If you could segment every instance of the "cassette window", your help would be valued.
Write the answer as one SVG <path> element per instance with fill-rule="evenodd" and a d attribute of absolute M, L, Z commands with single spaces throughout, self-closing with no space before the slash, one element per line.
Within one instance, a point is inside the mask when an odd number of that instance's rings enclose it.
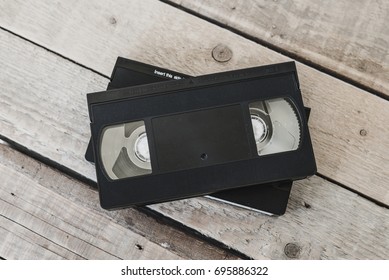
<path fill-rule="evenodd" d="M 148 141 L 144 121 L 136 121 L 106 127 L 103 131 L 101 141 L 101 158 L 105 171 L 109 178 L 113 180 L 144 175 L 152 173 Z"/>
<path fill-rule="evenodd" d="M 290 100 L 286 98 L 277 98 L 269 100 L 253 102 L 249 104 L 249 108 L 254 136 L 257 149 L 258 155 L 265 155 L 278 153 L 296 150 L 299 147 L 301 135 L 301 128 L 299 119 L 296 108 Z"/>

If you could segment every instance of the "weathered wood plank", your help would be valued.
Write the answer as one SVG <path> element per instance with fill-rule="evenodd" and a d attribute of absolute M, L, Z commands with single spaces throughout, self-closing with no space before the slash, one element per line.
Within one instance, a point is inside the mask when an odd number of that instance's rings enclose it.
<path fill-rule="evenodd" d="M 176 259 L 180 257 L 166 249 L 149 241 L 138 234 L 134 233 L 100 214 L 80 206 L 38 184 L 29 178 L 5 166 L 0 164 L 0 172 L 2 180 L 0 187 L 0 206 L 1 228 L 6 228 L 11 234 L 1 241 L 1 255 L 5 258 L 26 258 L 30 259 L 44 257 L 51 258 L 51 256 L 34 249 L 38 245 L 43 249 L 63 258 L 110 259 Z M 16 239 L 22 239 L 23 247 L 13 247 Z M 12 248 L 20 251 L 20 255 L 12 254 Z"/>
<path fill-rule="evenodd" d="M 388 242 L 385 234 L 388 228 L 388 216 L 387 209 L 375 205 L 358 196 L 316 177 L 300 183 L 294 188 L 288 213 L 284 217 L 273 218 L 228 206 L 204 198 L 181 201 L 154 206 L 156 210 L 181 222 L 238 250 L 256 258 L 284 258 L 283 250 L 287 243 L 294 242 L 301 247 L 300 258 L 387 258 Z M 2 69 L 8 70 L 0 76 L 0 84 L 7 85 L 2 93 L 1 127 L 0 131 L 10 138 L 44 156 L 62 164 L 82 174 L 87 174 L 76 161 L 81 161 L 87 139 L 86 135 L 80 137 L 79 145 L 67 143 L 73 141 L 72 130 L 77 136 L 82 131 L 87 131 L 87 121 L 85 104 L 81 107 L 78 93 L 97 85 L 85 84 L 88 77 L 73 79 L 77 76 L 88 76 L 88 71 L 47 52 L 6 34 L 0 32 L 0 39 Z M 170 9 L 155 3 L 165 14 L 166 18 L 156 16 L 163 26 L 167 19 L 182 20 L 184 26 L 195 33 L 193 39 L 201 37 L 208 50 L 197 53 L 202 53 L 203 61 L 193 61 L 195 74 L 199 74 L 208 64 L 210 70 L 240 67 L 257 64 L 253 57 L 260 54 L 271 58 L 263 58 L 257 63 L 269 63 L 278 58 L 275 54 L 232 34 L 221 30 L 192 17 L 186 22 L 187 15 L 179 13 L 169 18 Z M 338 104 L 333 110 L 318 97 L 314 110 L 334 112 L 345 107 L 349 110 L 344 118 L 353 121 L 353 110 L 361 109 L 365 113 L 361 100 L 371 101 L 377 109 L 386 109 L 380 99 L 371 99 L 370 95 L 303 66 L 299 65 L 304 83 L 309 92 L 305 97 L 310 103 L 317 87 L 316 82 L 327 87 L 321 91 L 334 98 L 339 89 L 347 89 L 340 92 L 347 96 L 358 96 L 351 104 Z M 214 63 L 210 55 L 211 46 L 220 41 L 230 42 L 235 56 L 229 63 L 221 65 Z M 177 63 L 166 60 L 177 50 L 177 46 L 187 46 L 188 42 L 175 40 L 173 44 L 166 40 L 164 50 L 171 50 L 165 54 L 155 55 L 168 66 Z M 48 98 L 52 93 L 63 99 L 62 95 L 69 97 L 64 101 L 69 105 L 65 108 L 60 106 L 56 111 L 51 109 L 55 103 Z M 320 122 L 316 115 L 314 126 L 331 135 L 332 130 L 327 131 L 329 124 Z M 235 61 L 237 52 L 247 51 L 249 58 L 240 62 Z M 59 126 L 42 125 L 48 117 L 47 125 L 60 116 L 65 119 Z M 342 132 L 339 128 L 328 139 L 336 139 L 340 143 L 346 139 L 341 137 Z M 151 53 L 154 35 L 143 40 L 147 45 L 146 52 Z M 202 25 L 202 33 L 211 32 L 216 36 L 201 36 L 194 30 Z M 39 131 L 29 127 L 26 118 L 31 118 L 30 123 L 41 127 Z M 36 82 L 42 76 L 53 77 L 45 80 L 43 84 Z M 36 96 L 21 102 L 17 100 L 25 98 L 26 93 Z M 189 62 L 175 65 L 183 69 L 190 66 Z M 97 75 L 89 75 L 98 83 L 104 84 Z M 33 141 L 39 134 L 44 134 L 39 142 Z M 334 119 L 334 124 L 347 124 L 341 120 Z M 356 122 L 351 122 L 351 128 L 346 126 L 342 129 L 351 130 Z M 358 152 L 360 143 L 356 143 L 353 152 Z M 348 155 L 351 151 L 339 151 L 340 155 Z M 157 41 L 163 46 L 164 38 L 159 37 Z M 55 139 L 56 143 L 47 141 L 47 139 Z M 329 141 L 327 148 L 335 144 Z M 39 108 L 37 98 L 42 100 Z M 74 156 L 76 160 L 72 162 L 69 158 Z M 20 52 L 16 48 L 21 48 L 25 52 Z M 77 80 L 80 84 L 70 83 Z M 25 55 L 33 52 L 34 56 Z M 65 124 L 74 121 L 73 125 Z M 335 89 L 330 88 L 335 83 Z M 193 215 L 188 213 L 192 209 Z"/>
<path fill-rule="evenodd" d="M 270 217 L 231 206 L 221 204 L 206 198 L 184 200 L 155 205 L 151 207 L 185 224 L 189 224 L 205 235 L 217 239 L 246 254 L 255 258 L 286 259 L 293 257 L 300 259 L 387 259 L 389 255 L 389 210 L 378 206 L 357 195 L 315 176 L 310 179 L 298 182 L 293 186 L 287 211 L 285 215 L 278 217 Z M 285 253 L 287 245 L 296 248 L 298 252 L 296 256 Z M 205 225 L 204 216 L 211 216 L 213 220 Z"/>
<path fill-rule="evenodd" d="M 23 1 L 1 2 L 0 25 L 93 69 L 109 76 L 117 55 L 129 57 L 195 75 L 289 60 L 285 57 L 225 30 L 159 2 L 148 0 L 140 2 L 122 1 L 92 3 L 88 1 L 66 1 L 54 6 L 52 1 Z M 8 71 L 1 76 L 0 84 L 6 84 L 8 89 L 2 92 L 3 109 L 0 116 L 3 120 L 1 134 L 89 178 L 94 178 L 93 168 L 82 159 L 88 133 L 87 116 L 84 93 L 104 89 L 106 81 L 100 77 L 66 62 L 61 63 L 58 57 L 39 58 L 46 53 L 31 46 L 23 46 L 23 53 L 11 47 L 19 42 L 11 40 L 3 33 L 2 48 L 2 67 Z M 306 66 L 298 64 L 303 94 L 306 104 L 312 108 L 310 125 L 318 166 L 320 173 L 388 205 L 389 201 L 389 127 L 384 125 L 389 117 L 389 103 L 375 96 Z M 220 43 L 225 43 L 233 52 L 233 58 L 227 63 L 218 63 L 212 58 L 211 50 Z M 55 150 L 47 144 L 47 139 L 57 139 Z M 48 81 L 42 88 L 39 81 Z M 30 52 L 39 55 L 30 56 Z"/>
<path fill-rule="evenodd" d="M 291 196 L 291 200 L 286 216 L 274 218 L 239 209 L 203 198 L 180 201 L 151 206 L 157 211 L 199 231 L 203 234 L 215 239 L 254 258 L 285 258 L 284 248 L 287 243 L 295 243 L 300 249 L 299 258 L 387 258 L 389 250 L 387 234 L 388 226 L 388 210 L 378 206 L 360 197 L 315 176 L 313 179 L 300 182 L 294 188 Z M 26 170 L 22 178 L 29 176 L 36 179 L 28 179 L 28 183 L 16 181 L 13 189 L 3 190 L 1 197 L 5 196 L 9 201 L 21 195 L 29 196 L 24 200 L 32 201 L 29 192 L 23 185 L 31 186 L 34 181 L 39 187 L 39 192 L 32 197 L 35 204 L 41 205 L 38 211 L 47 206 L 46 198 L 56 191 L 62 200 L 64 193 L 69 193 L 65 203 L 76 203 L 87 208 L 93 203 L 97 209 L 97 194 L 89 195 L 90 189 L 75 188 L 73 184 L 65 183 L 51 172 L 44 176 L 45 172 L 40 171 L 42 167 L 28 168 L 33 160 L 27 158 L 25 164 L 19 167 L 15 164 L 2 163 L 7 174 L 17 173 L 18 178 L 22 170 Z M 40 65 L 35 71 L 41 75 L 46 71 L 58 73 L 65 69 L 64 74 L 58 76 L 54 81 L 62 80 L 61 84 L 67 81 L 66 73 L 85 71 L 76 67 L 71 63 L 58 60 L 54 61 L 61 68 L 51 68 L 52 63 L 44 62 L 50 55 L 45 53 L 45 59 L 39 57 L 40 49 L 34 49 L 35 59 L 39 59 Z M 41 125 L 48 137 L 58 137 L 64 151 L 66 143 L 71 141 L 71 133 L 59 133 L 54 129 Z M 56 118 L 45 114 L 45 106 L 40 107 L 43 116 L 34 112 L 33 106 L 29 106 L 30 118 L 40 120 L 45 116 Z M 51 222 L 69 209 L 54 213 L 53 217 L 45 215 L 42 220 Z M 23 128 L 23 135 L 28 137 L 28 126 L 21 126 L 16 117 L 12 124 L 17 128 Z M 78 218 L 90 216 L 89 209 L 87 213 L 77 211 Z M 42 184 L 49 184 L 49 190 L 41 192 Z M 22 60 L 27 65 L 36 65 L 38 62 Z M 14 152 L 9 152 L 4 158 L 14 158 Z M 72 84 L 72 90 L 76 91 L 81 86 Z M 44 86 L 55 90 L 57 84 Z M 80 154 L 80 162 L 83 150 L 74 146 Z M 39 145 L 29 145 L 40 152 Z M 25 87 L 35 81 L 27 79 Z M 51 147 L 51 155 L 56 155 L 55 149 Z M 75 104 L 71 97 L 66 103 Z M 28 44 L 22 48 L 29 52 Z M 131 225 L 131 217 L 125 221 Z M 57 157 L 53 157 L 60 162 L 65 162 Z M 64 216 L 69 219 L 73 216 L 69 214 Z M 36 90 L 29 95 L 38 94 Z M 60 87 L 66 93 L 71 92 Z M 48 101 L 46 107 L 52 107 Z M 35 195 L 41 198 L 39 203 Z M 46 177 L 53 177 L 52 181 Z M 27 92 L 26 88 L 20 90 Z M 174 243 L 167 241 L 168 245 Z M 13 106 L 2 106 L 8 108 Z M 9 194 L 14 193 L 15 197 Z"/>
<path fill-rule="evenodd" d="M 15 171 L 20 176 L 26 176 L 35 183 L 52 191 L 64 198 L 81 207 L 89 209 L 125 228 L 139 234 L 154 243 L 158 244 L 162 247 L 183 258 L 190 259 L 238 259 L 235 255 L 176 229 L 132 208 L 115 211 L 106 211 L 101 208 L 99 204 L 97 191 L 88 186 L 57 171 L 25 155 L 6 145 L 0 143 L 0 167 L 2 166 Z M 72 252 L 57 245 L 52 242 L 50 236 L 42 237 L 33 231 L 24 224 L 19 226 L 14 220 L 8 221 L 0 220 L 0 226 L 10 231 L 6 234 L 12 234 L 13 239 L 9 236 L 4 239 L 8 241 L 2 245 L 10 244 L 9 248 L 13 248 L 14 255 L 4 254 L 12 259 L 20 257 L 18 253 L 23 247 L 14 247 L 14 243 L 19 242 L 20 236 L 26 239 L 23 241 L 32 243 L 26 247 L 37 246 L 48 248 L 54 252 L 58 252 L 58 255 L 67 258 L 73 259 L 81 257 Z M 35 249 L 31 252 L 27 250 L 26 257 L 31 257 L 34 253 L 37 258 L 55 258 L 50 255 L 38 255 L 39 251 Z M 0 243 L 0 255 L 2 255 L 5 249 L 2 249 Z M 9 197 L 9 192 L 4 195 Z M 144 247 L 140 242 L 139 246 Z M 2 197 L 0 194 L 0 202 Z"/>
<path fill-rule="evenodd" d="M 272 218 L 215 202 L 207 199 L 193 199 L 156 205 L 151 207 L 181 222 L 191 226 L 208 236 L 225 242 L 234 248 L 242 248 L 253 257 L 262 258 L 285 258 L 283 247 L 289 243 L 294 243 L 301 249 L 298 258 L 387 258 L 389 243 L 387 236 L 389 210 L 376 206 L 362 198 L 316 177 L 308 182 L 295 186 L 292 193 L 289 208 L 285 216 L 277 218 Z M 26 156 L 21 155 L 11 148 L 0 144 L 0 170 L 7 169 L 5 173 L 14 178 L 22 176 L 30 177 L 36 183 L 44 182 L 49 189 L 61 194 L 66 192 L 72 203 L 79 200 L 78 204 L 89 206 L 97 203 L 97 193 L 86 186 L 80 187 L 72 179 L 68 178 Z M 24 193 L 28 200 L 24 199 L 21 204 L 32 203 L 37 204 L 35 200 L 30 200 L 31 184 L 22 184 L 15 182 L 15 189 L 1 187 L 0 195 L 2 203 L 4 197 L 12 198 Z M 20 231 L 16 223 L 11 226 L 0 220 L 1 225 L 17 236 L 27 230 L 29 234 L 35 228 L 29 224 L 23 223 L 24 231 Z M 21 240 L 30 241 L 32 237 L 34 242 L 28 245 L 21 243 L 25 247 L 13 247 L 13 240 L 6 236 L 6 244 L 12 244 L 13 254 L 19 248 L 27 253 L 31 247 L 41 243 L 35 239 L 41 236 L 34 236 Z M 61 247 L 56 244 L 50 244 L 53 234 L 47 234 L 42 245 L 54 252 L 53 246 Z M 161 245 L 170 248 L 175 246 L 174 240 L 168 240 Z M 204 217 L 212 215 L 212 222 L 204 226 Z M 11 214 L 20 217 L 20 211 L 17 207 Z M 81 217 L 89 219 L 89 214 L 77 213 Z M 16 258 L 6 254 L 1 250 L 2 255 L 8 258 Z M 41 209 L 48 206 L 44 203 L 38 203 Z M 114 211 L 116 215 L 129 210 Z M 50 256 L 38 255 L 44 258 L 54 258 Z M 37 220 L 28 219 L 29 223 L 33 223 Z M 352 218 L 348 217 L 350 212 L 354 212 Z M 191 242 L 184 245 L 193 247 Z M 134 219 L 132 223 L 140 222 Z M 34 256 L 40 252 L 34 251 Z M 25 186 L 24 190 L 18 186 Z M 126 222 L 131 218 L 127 216 Z M 31 259 L 31 254 L 26 256 Z M 96 209 L 103 213 L 102 209 Z"/>
<path fill-rule="evenodd" d="M 373 1 L 369 0 L 353 1 L 348 0 L 326 1 L 317 0 L 277 1 L 256 0 L 246 1 L 235 0 L 231 1 L 192 0 L 167 0 L 174 3 L 247 34 L 275 47 L 281 49 L 333 71 L 340 75 L 345 76 L 369 88 L 389 96 L 389 58 L 388 54 L 389 42 L 389 28 L 388 24 L 389 12 L 389 5 L 387 1 Z"/>
<path fill-rule="evenodd" d="M 3 258 L 7 257 L 9 259 L 62 259 L 66 258 L 73 259 L 80 259 L 77 255 L 65 250 L 61 250 L 61 246 L 56 246 L 42 237 L 21 226 L 19 226 L 15 223 L 8 220 L 0 216 L 0 233 L 1 237 L 0 248 L 0 252 Z M 59 253 L 55 252 L 59 248 Z"/>

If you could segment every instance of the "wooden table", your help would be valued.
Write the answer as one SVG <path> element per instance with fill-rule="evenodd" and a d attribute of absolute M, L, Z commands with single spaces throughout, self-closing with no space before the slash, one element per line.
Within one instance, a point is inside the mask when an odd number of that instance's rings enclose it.
<path fill-rule="evenodd" d="M 232 259 L 240 258 L 271 259 L 388 259 L 389 255 L 389 40 L 389 3 L 384 1 L 255 0 L 247 1 L 174 0 L 167 3 L 154 0 L 134 1 L 101 1 L 0 0 L 0 136 L 2 140 L 0 149 L 0 258 L 9 259 Z M 90 134 L 85 93 L 104 90 L 117 56 L 121 56 L 193 75 L 197 75 L 293 60 L 297 62 L 304 102 L 312 111 L 309 123 L 318 167 L 318 175 L 294 184 L 286 214 L 280 217 L 271 217 L 204 198 L 196 198 L 116 211 L 106 211 L 100 208 L 95 183 L 95 169 L 83 157 Z M 214 59 L 212 52 L 217 45 L 223 45 L 225 62 Z"/>

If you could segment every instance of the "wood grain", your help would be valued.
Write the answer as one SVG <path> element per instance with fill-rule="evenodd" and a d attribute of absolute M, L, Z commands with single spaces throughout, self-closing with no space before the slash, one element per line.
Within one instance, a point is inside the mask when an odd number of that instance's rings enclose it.
<path fill-rule="evenodd" d="M 0 188 L 0 219 L 2 231 L 7 229 L 8 233 L 2 241 L 0 249 L 2 257 L 7 259 L 12 258 L 51 258 L 46 251 L 56 254 L 59 258 L 107 259 L 177 259 L 179 256 L 139 235 L 132 232 L 100 214 L 80 206 L 45 188 L 18 172 L 2 165 L 0 169 L 2 181 Z M 20 239 L 24 240 L 19 248 L 18 243 Z M 13 255 L 15 251 L 21 252 L 20 255 Z"/>
<path fill-rule="evenodd" d="M 164 257 L 158 253 L 154 256 L 140 254 L 150 243 L 153 250 L 169 251 L 178 258 L 193 259 L 238 259 L 235 255 L 201 240 L 197 237 L 191 236 L 166 224 L 132 208 L 114 211 L 105 211 L 100 207 L 96 190 L 23 154 L 8 146 L 0 143 L 0 170 L 14 170 L 12 176 L 21 177 L 26 177 L 36 184 L 49 190 L 49 194 L 53 193 L 60 196 L 66 206 L 69 201 L 73 204 L 75 209 L 81 207 L 81 213 L 73 211 L 68 214 L 73 214 L 84 219 L 89 219 L 90 213 L 94 215 L 98 214 L 104 221 L 108 219 L 111 223 L 115 223 L 120 227 L 116 234 L 122 235 L 124 231 L 134 232 L 134 237 L 125 234 L 129 239 L 127 243 L 135 242 L 135 247 L 139 250 L 140 258 L 155 258 Z M 14 210 L 6 216 L 0 215 L 0 231 L 4 232 L 3 237 L 0 242 L 0 256 L 10 259 L 53 259 L 57 258 L 76 259 L 82 259 L 86 257 L 78 254 L 67 245 L 55 243 L 58 233 L 53 232 L 42 235 L 24 220 L 14 218 Z M 15 191 L 7 188 L 7 193 L 0 193 L 0 204 L 3 203 L 3 197 L 16 196 L 21 190 L 17 187 Z M 23 193 L 26 203 L 31 203 L 34 193 L 27 191 Z M 75 222 L 80 230 L 84 230 L 84 222 Z M 45 201 L 36 205 L 41 208 L 45 208 Z M 45 222 L 33 218 L 33 222 L 40 224 Z M 143 238 L 136 237 L 136 233 L 151 242 L 144 242 Z M 62 219 L 62 213 L 56 213 L 58 219 Z M 4 207 L 14 209 L 10 205 Z M 99 258 L 98 254 L 91 258 Z M 112 236 L 106 236 L 107 239 L 112 238 Z M 26 187 L 31 188 L 31 183 Z M 116 251 L 113 247 L 110 251 Z M 84 246 L 95 246 L 92 244 Z M 139 257 L 135 254 L 133 258 Z"/>
<path fill-rule="evenodd" d="M 56 52 L 106 75 L 110 75 L 114 63 L 118 55 L 156 64 L 182 72 L 196 75 L 290 60 L 288 58 L 216 26 L 160 2 L 149 0 L 138 3 L 122 0 L 93 3 L 86 1 L 68 1 L 55 5 L 50 1 L 35 2 L 31 1 L 1 1 L 0 25 Z M 0 112 L 2 121 L 1 134 L 6 138 L 10 139 L 91 179 L 95 178 L 93 167 L 81 158 L 86 146 L 89 128 L 84 93 L 104 89 L 107 80 L 65 61 L 33 46 L 21 42 L 3 32 L 1 61 L 3 69 L 7 69 L 0 82 L 7 90 L 2 92 L 2 106 L 6 108 Z M 389 117 L 389 102 L 306 66 L 298 64 L 301 86 L 306 105 L 312 108 L 310 126 L 319 172 L 332 179 L 387 205 L 389 200 L 389 127 L 385 125 Z M 221 43 L 229 47 L 234 55 L 227 63 L 216 62 L 212 57 L 212 49 Z M 47 139 L 56 139 L 55 147 L 49 145 Z M 21 49 L 12 47 L 19 44 Z"/>
<path fill-rule="evenodd" d="M 255 38 L 277 49 L 282 50 L 326 68 L 339 75 L 347 77 L 373 90 L 389 96 L 389 58 L 388 54 L 389 42 L 389 28 L 388 24 L 389 12 L 389 5 L 387 1 L 363 0 L 359 1 L 341 0 L 326 1 L 316 0 L 299 0 L 295 1 L 279 0 L 222 1 L 200 0 L 193 1 L 185 0 L 167 0 L 172 2 Z"/>
<path fill-rule="evenodd" d="M 198 74 L 282 61 L 286 58 L 233 34 L 155 1 L 144 1 L 135 5 L 130 2 L 107 2 L 95 3 L 91 6 L 90 2 L 66 2 L 56 6 L 16 1 L 1 6 L 10 12 L 10 16 L 0 17 L 1 24 L 9 21 L 7 28 L 98 71 L 108 75 L 117 55 L 135 58 L 191 74 Z M 265 216 L 202 198 L 172 202 L 153 206 L 155 210 L 254 258 L 287 258 L 284 251 L 286 245 L 292 243 L 299 248 L 296 258 L 329 259 L 344 258 L 371 259 L 388 258 L 388 209 L 376 205 L 357 195 L 317 177 L 302 181 L 293 188 L 290 204 L 286 215 L 276 218 Z M 90 179 L 94 179 L 94 172 L 91 166 L 84 162 L 83 155 L 88 138 L 88 123 L 84 92 L 104 89 L 107 80 L 88 70 L 6 32 L 0 32 L 0 85 L 4 90 L 0 92 L 0 135 L 11 140 Z M 383 125 L 388 115 L 387 104 L 383 100 L 305 66 L 298 64 L 305 102 L 313 108 L 310 124 L 320 171 L 382 201 L 388 201 L 387 150 L 388 145 L 387 130 Z M 220 43 L 225 43 L 233 52 L 233 56 L 229 62 L 221 64 L 214 61 L 211 55 L 212 48 Z M 5 192 L 0 195 L 13 204 L 13 196 Z M 114 12 L 116 21 L 115 30 L 110 29 L 113 21 L 108 21 Z M 362 137 L 358 134 L 361 128 L 366 129 L 367 135 Z M 72 13 L 72 20 L 66 25 L 67 13 Z M 36 201 L 45 192 L 33 196 Z M 114 44 L 108 38 L 117 38 Z M 105 24 L 100 26 L 93 19 Z M 34 22 L 30 13 L 36 15 Z M 169 32 L 162 32 L 169 27 Z"/>
<path fill-rule="evenodd" d="M 66 259 L 64 258 L 73 259 L 81 259 L 78 255 L 54 243 L 24 227 L 0 215 L 0 233 L 2 237 L 0 244 L 0 250 L 2 258 L 13 259 Z"/>
<path fill-rule="evenodd" d="M 267 258 L 282 259 L 287 257 L 284 253 L 285 244 L 294 243 L 301 249 L 298 258 L 317 259 L 351 258 L 376 259 L 388 257 L 388 239 L 386 233 L 388 229 L 388 210 L 378 206 L 357 195 L 345 190 L 322 179 L 316 177 L 300 182 L 293 189 L 290 203 L 286 216 L 274 218 L 239 209 L 203 198 L 186 200 L 156 205 L 151 208 L 196 230 L 205 235 L 254 258 Z M 14 189 L 7 187 L 0 196 L 6 198 L 8 203 L 6 208 L 15 205 L 14 199 L 22 195 L 25 201 L 33 200 L 35 205 L 39 205 L 42 210 L 51 199 L 42 199 L 55 193 L 60 197 L 56 200 L 66 200 L 66 203 L 78 204 L 70 209 L 74 212 L 79 206 L 91 208 L 100 215 L 106 211 L 98 208 L 96 193 L 86 187 L 82 189 L 69 179 L 64 181 L 60 175 L 46 169 L 42 165 L 27 157 L 19 164 L 12 163 L 12 158 L 18 158 L 12 149 L 3 150 L 2 162 L 6 175 L 10 172 L 22 181 L 11 182 Z M 35 52 L 34 60 L 38 58 L 38 62 L 22 60 L 28 65 L 36 67 L 34 72 L 44 76 L 45 71 L 57 73 L 46 87 L 53 89 L 59 88 L 66 94 L 72 92 L 59 84 L 68 82 L 67 73 L 86 72 L 77 75 L 86 76 L 88 72 L 70 62 L 59 60 L 49 61 L 55 56 L 11 37 L 13 46 L 19 46 L 28 51 L 30 46 Z M 28 143 L 29 147 L 62 163 L 69 163 L 64 154 L 62 159 L 58 157 L 61 153 L 56 150 L 56 142 L 47 139 L 55 139 L 61 143 L 60 149 L 80 153 L 78 161 L 82 161 L 83 148 L 76 145 L 68 150 L 64 145 L 72 142 L 72 133 L 57 132 L 58 127 L 53 128 L 42 123 L 41 131 L 47 138 L 45 142 L 49 147 L 39 147 L 43 144 L 33 142 L 29 132 L 30 128 L 18 121 L 16 114 L 11 126 L 25 134 L 18 139 L 30 139 Z M 34 123 L 45 122 L 50 125 L 50 116 L 53 120 L 57 116 L 44 112 L 54 106 L 49 102 L 45 101 L 38 107 L 40 112 L 35 111 L 32 105 L 25 112 Z M 137 223 L 127 212 L 106 212 L 113 217 L 121 217 L 114 222 L 121 226 L 131 226 Z M 45 223 L 42 231 L 47 227 L 51 227 L 52 220 L 62 218 L 62 211 L 54 213 L 53 217 L 45 215 L 42 219 Z M 83 108 L 74 106 L 78 102 L 73 94 L 66 102 L 74 110 L 72 114 Z M 167 239 L 166 242 L 158 240 L 159 245 L 174 248 L 174 240 Z M 33 185 L 32 180 L 39 190 L 30 194 L 29 190 L 18 186 Z M 6 131 L 8 119 L 2 118 L 2 131 Z M 34 80 L 24 79 L 25 83 L 19 80 L 20 85 L 34 84 Z M 73 230 L 83 224 L 83 220 L 74 221 Z M 10 216 L 14 211 L 8 211 L 11 221 L 19 221 L 17 216 Z M 89 216 L 89 210 L 80 214 L 77 209 L 78 217 Z M 32 210 L 22 208 L 24 215 L 29 215 Z M 72 84 L 72 90 L 76 91 L 82 85 Z M 76 246 L 83 241 L 75 238 Z M 8 115 L 13 115 L 12 110 L 7 109 Z M 48 190 L 41 192 L 44 184 Z M 48 240 L 57 240 L 49 235 Z M 72 213 L 65 215 L 69 220 Z M 39 94 L 37 90 L 29 95 Z M 11 105 L 6 105 L 2 108 L 11 108 Z M 27 228 L 35 229 L 29 223 Z M 24 98 L 20 96 L 15 101 Z M 82 173 L 82 168 L 76 170 Z M 40 100 L 47 100 L 44 96 Z M 41 197 L 38 202 L 36 196 Z M 90 257 L 84 253 L 83 257 Z M 12 89 L 13 94 L 18 92 Z"/>
<path fill-rule="evenodd" d="M 292 189 L 288 207 L 285 215 L 278 217 L 270 217 L 231 206 L 221 204 L 206 198 L 191 199 L 172 202 L 152 206 L 152 208 L 159 211 L 172 218 L 196 228 L 205 235 L 217 239 L 254 258 L 288 259 L 285 253 L 286 244 L 292 244 L 296 246 L 299 252 L 295 258 L 302 259 L 388 259 L 389 241 L 388 235 L 389 225 L 389 210 L 378 206 L 357 195 L 315 176 L 310 179 L 295 183 Z M 212 216 L 212 222 L 205 223 L 204 216 Z"/>

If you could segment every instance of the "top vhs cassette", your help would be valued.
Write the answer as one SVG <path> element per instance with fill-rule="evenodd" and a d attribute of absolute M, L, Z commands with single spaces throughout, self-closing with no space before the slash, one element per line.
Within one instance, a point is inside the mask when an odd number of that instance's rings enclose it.
<path fill-rule="evenodd" d="M 255 185 L 214 193 L 207 196 L 209 198 L 239 207 L 270 215 L 281 215 L 285 213 L 288 204 L 288 200 L 292 185 L 292 181 L 282 181 Z M 118 57 L 113 70 L 107 89 L 114 89 L 163 81 L 170 80 L 174 80 L 191 77 L 190 76 L 157 66 L 144 63 L 121 57 Z M 94 162 L 93 148 L 90 140 L 85 155 L 86 161 Z M 305 111 L 308 121 L 309 117 L 310 109 L 305 106 Z"/>
<path fill-rule="evenodd" d="M 312 175 L 317 171 L 294 62 L 290 62 L 185 79 L 88 94 L 88 103 L 100 199 L 102 207 L 108 209 L 159 202 L 201 195 L 234 188 L 279 181 L 302 179 Z"/>

